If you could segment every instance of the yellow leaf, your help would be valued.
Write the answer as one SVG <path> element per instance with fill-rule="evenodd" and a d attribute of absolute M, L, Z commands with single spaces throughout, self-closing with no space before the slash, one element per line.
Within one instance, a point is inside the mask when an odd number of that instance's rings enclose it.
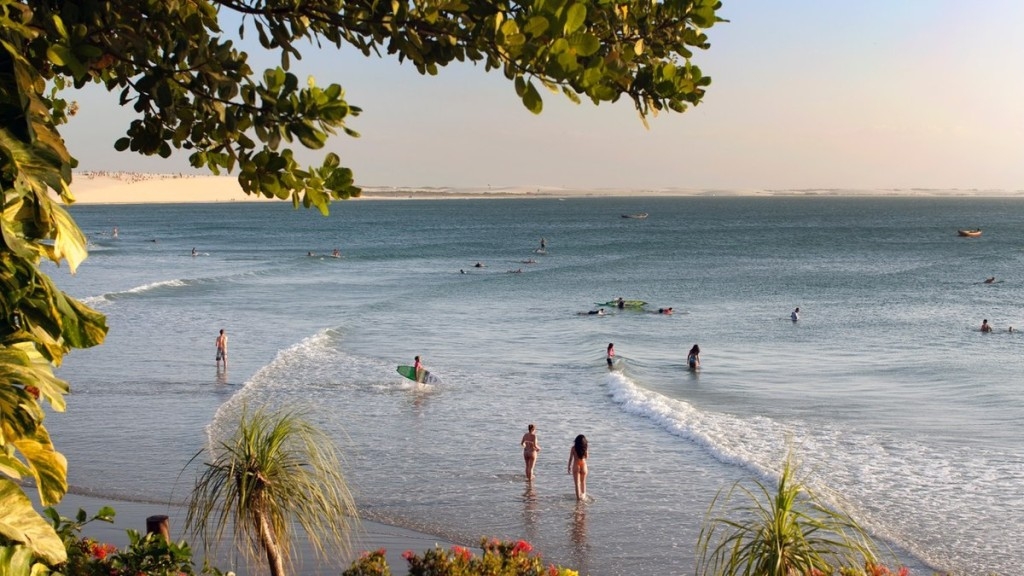
<path fill-rule="evenodd" d="M 63 543 L 54 530 L 34 509 L 30 500 L 13 481 L 0 477 L 0 534 L 13 541 L 24 544 L 40 557 L 53 566 L 67 561 L 67 554 Z"/>
<path fill-rule="evenodd" d="M 55 224 L 54 245 L 56 258 L 63 257 L 68 263 L 69 269 L 73 275 L 78 265 L 87 257 L 86 238 L 70 216 L 61 206 L 54 203 L 51 209 Z"/>

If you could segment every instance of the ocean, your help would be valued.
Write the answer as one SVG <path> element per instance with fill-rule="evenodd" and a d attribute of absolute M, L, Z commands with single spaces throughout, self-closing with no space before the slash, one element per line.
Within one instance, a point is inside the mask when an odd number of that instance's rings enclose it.
<path fill-rule="evenodd" d="M 90 239 L 90 256 L 75 275 L 47 265 L 61 288 L 106 314 L 111 329 L 105 345 L 72 353 L 57 373 L 72 383 L 67 412 L 46 418 L 55 443 L 68 458 L 71 491 L 115 499 L 184 502 L 196 476 L 195 453 L 216 440 L 244 405 L 300 406 L 339 443 L 362 516 L 474 546 L 481 537 L 528 539 L 547 560 L 596 576 L 693 573 L 700 524 L 717 493 L 739 481 L 771 482 L 789 451 L 796 457 L 801 479 L 852 515 L 919 575 L 939 570 L 968 575 L 1015 574 L 1024 558 L 1024 392 L 1021 385 L 1023 330 L 1024 200 L 1015 198 L 663 197 L 641 196 L 393 201 L 363 199 L 333 204 L 330 218 L 285 204 L 73 205 L 71 212 Z M 566 468 L 569 447 L 578 433 L 590 440 L 589 503 L 577 504 Z M 520 440 L 530 422 L 537 426 L 541 450 L 533 484 L 525 482 Z M 418 355 L 443 384 L 419 387 L 395 372 Z M 605 316 L 585 314 L 618 297 L 648 301 L 647 311 L 607 309 Z M 214 341 L 220 328 L 230 337 L 228 370 L 214 366 Z M 687 371 L 684 356 L 695 343 L 702 349 L 700 371 Z M 612 342 L 622 363 L 609 372 L 604 350 Z M 983 228 L 981 238 L 958 238 L 957 228 Z M 672 316 L 650 312 L 672 306 Z M 995 331 L 980 333 L 983 318 Z M 621 218 L 642 211 L 647 219 Z"/>

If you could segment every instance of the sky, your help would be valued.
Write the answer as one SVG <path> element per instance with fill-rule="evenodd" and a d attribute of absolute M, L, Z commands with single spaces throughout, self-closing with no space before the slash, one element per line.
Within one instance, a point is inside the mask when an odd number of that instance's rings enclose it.
<path fill-rule="evenodd" d="M 694 55 L 693 62 L 713 80 L 701 104 L 682 114 L 660 113 L 645 129 L 630 101 L 578 105 L 544 90 L 544 113 L 535 116 L 524 108 L 501 72 L 485 73 L 483 67 L 457 63 L 433 77 L 419 75 L 413 66 L 388 59 L 365 58 L 352 49 L 311 49 L 291 69 L 303 79 L 312 74 L 319 85 L 342 84 L 349 103 L 364 109 L 348 126 L 362 135 L 355 139 L 339 133 L 326 146 L 355 171 L 357 184 L 365 186 L 484 188 L 521 187 L 588 189 L 951 189 L 1024 191 L 1024 33 L 1024 3 L 1019 0 L 858 0 L 724 0 L 719 15 L 729 20 L 708 30 L 711 47 Z M 130 109 L 118 108 L 116 95 L 94 88 L 69 97 L 80 102 L 80 112 L 63 130 L 69 150 L 80 162 L 79 170 L 188 172 L 187 154 L 179 151 L 168 160 L 115 152 L 113 144 L 132 120 Z M 317 164 L 322 151 L 298 156 L 307 164 Z M 275 61 L 254 53 L 262 67 Z"/>

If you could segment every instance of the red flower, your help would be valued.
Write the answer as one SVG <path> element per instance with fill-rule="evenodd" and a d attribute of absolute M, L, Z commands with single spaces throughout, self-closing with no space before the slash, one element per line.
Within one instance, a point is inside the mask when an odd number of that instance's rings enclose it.
<path fill-rule="evenodd" d="M 406 560 L 408 561 L 415 557 L 415 553 L 411 550 L 407 550 L 402 553 L 402 557 Z"/>
<path fill-rule="evenodd" d="M 549 565 L 548 572 L 549 576 L 558 576 L 558 569 L 554 564 L 550 564 L 552 565 Z"/>
<path fill-rule="evenodd" d="M 103 561 L 110 554 L 116 552 L 117 548 L 110 544 L 103 544 L 96 542 L 89 542 L 89 551 L 92 556 L 98 560 Z"/>
<path fill-rule="evenodd" d="M 36 399 L 38 400 L 40 396 L 40 392 L 39 388 L 31 385 L 24 386 L 25 391 L 32 395 Z"/>
<path fill-rule="evenodd" d="M 464 561 L 468 562 L 471 557 L 471 552 L 466 548 L 457 545 L 452 547 L 452 552 L 456 557 L 460 558 Z"/>
<path fill-rule="evenodd" d="M 512 549 L 512 554 L 514 555 L 520 553 L 529 554 L 533 549 L 529 543 L 524 540 L 519 540 Z"/>
<path fill-rule="evenodd" d="M 902 566 L 898 572 L 898 576 L 908 576 L 909 574 L 909 570 L 906 566 Z"/>

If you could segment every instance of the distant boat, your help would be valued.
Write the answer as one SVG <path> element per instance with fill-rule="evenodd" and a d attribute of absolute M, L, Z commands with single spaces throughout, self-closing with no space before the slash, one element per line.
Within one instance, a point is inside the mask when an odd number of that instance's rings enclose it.
<path fill-rule="evenodd" d="M 982 229 L 959 229 L 957 232 L 959 236 L 973 238 L 980 237 L 982 233 Z"/>
<path fill-rule="evenodd" d="M 621 214 L 622 218 L 635 219 L 645 219 L 648 217 L 648 213 L 644 212 L 629 214 Z"/>

